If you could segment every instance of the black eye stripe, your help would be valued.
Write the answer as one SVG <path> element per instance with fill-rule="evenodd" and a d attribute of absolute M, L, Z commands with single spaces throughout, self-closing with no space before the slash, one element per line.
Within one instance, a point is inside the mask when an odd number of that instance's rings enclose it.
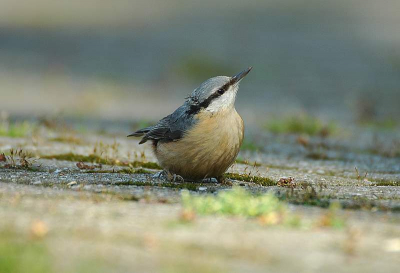
<path fill-rule="evenodd" d="M 190 107 L 187 111 L 188 114 L 194 114 L 198 113 L 201 109 L 207 108 L 211 103 L 213 100 L 219 97 L 225 93 L 228 89 L 231 84 L 232 83 L 228 82 L 216 91 L 213 93 L 206 99 L 202 102 L 198 104 L 197 103 L 190 106 Z"/>
<path fill-rule="evenodd" d="M 217 94 L 221 95 L 225 93 L 229 87 L 230 86 L 230 82 L 227 83 L 220 88 L 219 88 L 215 94 Z"/>

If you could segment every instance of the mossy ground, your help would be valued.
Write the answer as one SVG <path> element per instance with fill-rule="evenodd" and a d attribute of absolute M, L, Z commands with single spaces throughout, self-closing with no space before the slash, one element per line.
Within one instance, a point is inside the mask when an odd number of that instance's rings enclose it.
<path fill-rule="evenodd" d="M 10 229 L 0 229 L 0 272 L 5 273 L 23 272 L 44 273 L 52 272 L 52 256 L 45 242 L 43 242 L 40 238 L 38 239 L 29 236 L 28 234 L 22 237 L 14 231 Z"/>
<path fill-rule="evenodd" d="M 212 196 L 196 196 L 192 195 L 188 192 L 183 192 L 182 197 L 183 207 L 189 212 L 197 213 L 202 215 L 213 214 L 219 215 L 238 216 L 253 218 L 258 218 L 263 224 L 274 225 L 280 225 L 293 226 L 297 228 L 302 227 L 309 227 L 322 224 L 325 227 L 343 228 L 345 225 L 345 219 L 337 215 L 340 208 L 340 204 L 336 202 L 331 204 L 328 211 L 324 216 L 323 224 L 319 218 L 314 224 L 305 222 L 298 216 L 289 213 L 287 203 L 281 200 L 272 193 L 254 195 L 239 187 L 234 187 L 230 192 L 220 192 L 216 195 Z"/>
<path fill-rule="evenodd" d="M 26 137 L 27 136 L 32 132 L 35 127 L 35 125 L 26 121 L 22 122 L 17 122 L 1 121 L 0 119 L 0 136 L 2 136 L 14 138 Z"/>
<path fill-rule="evenodd" d="M 7 257 L 6 262 L 0 258 L 0 272 L 16 272 L 30 268 L 32 272 L 50 272 L 62 265 L 56 257 L 60 255 L 71 265 L 62 272 L 90 272 L 113 271 L 121 266 L 120 273 L 133 269 L 131 257 L 145 249 L 166 268 L 182 268 L 187 272 L 197 258 L 202 255 L 201 265 L 214 259 L 222 266 L 216 266 L 212 263 L 200 268 L 215 272 L 227 265 L 245 264 L 255 272 L 254 262 L 263 263 L 274 248 L 278 266 L 284 265 L 280 259 L 287 260 L 289 256 L 300 261 L 305 254 L 296 250 L 280 252 L 279 248 L 300 249 L 312 242 L 311 250 L 329 257 L 332 251 L 339 255 L 353 255 L 357 250 L 358 231 L 354 231 L 354 222 L 369 217 L 365 224 L 386 224 L 390 229 L 398 223 L 393 216 L 399 211 L 397 158 L 381 159 L 388 164 L 381 170 L 380 165 L 366 166 L 366 159 L 347 163 L 345 154 L 332 156 L 329 152 L 341 145 L 331 146 L 325 138 L 309 136 L 306 140 L 293 138 L 295 142 L 288 142 L 293 136 L 278 136 L 281 149 L 296 145 L 293 153 L 268 155 L 262 137 L 251 138 L 249 147 L 242 150 L 236 162 L 224 176 L 230 183 L 219 184 L 212 180 L 197 182 L 169 182 L 153 175 L 160 169 L 148 148 L 127 141 L 124 136 L 96 135 L 96 143 L 87 130 L 84 136 L 74 135 L 78 140 L 35 136 L 34 145 L 30 145 L 29 139 L 4 138 L 1 143 L 17 143 L 23 151 L 20 155 L 34 153 L 32 162 L 25 166 L 19 155 L 14 157 L 15 167 L 9 165 L 10 148 L 0 151 L 5 153 L 6 162 L 0 162 L 0 214 L 5 221 L 0 221 L 0 228 L 13 231 L 6 242 L 10 247 L 0 244 L 0 256 Z M 32 223 L 42 221 L 48 229 L 48 233 L 39 238 L 32 235 Z M 93 251 L 91 255 L 70 255 L 77 245 Z M 344 235 L 343 243 L 326 252 L 326 245 L 337 244 L 337 238 L 329 242 L 323 240 Z M 295 178 L 293 185 L 277 185 L 284 177 Z M 380 239 L 374 230 L 362 239 L 373 238 L 375 246 Z M 227 234 L 232 238 L 243 238 L 248 242 L 244 245 L 236 240 L 227 242 Z M 391 241 L 392 231 L 387 231 L 381 237 Z M 377 219 L 376 210 L 381 215 L 387 213 L 387 220 Z M 372 251 L 376 255 L 376 248 L 364 247 L 365 252 Z M 187 243 L 182 244 L 182 234 L 186 234 Z M 318 156 L 311 158 L 311 152 L 316 152 Z M 319 155 L 329 155 L 327 161 Z M 233 268 L 227 268 L 225 272 L 234 272 Z M 15 259 L 5 252 L 15 254 Z M 261 232 L 256 237 L 254 231 Z M 136 260 L 135 265 L 143 264 Z M 130 259 L 122 261 L 127 255 Z"/>
<path fill-rule="evenodd" d="M 108 159 L 95 154 L 85 155 L 81 155 L 73 153 L 64 153 L 66 154 L 48 155 L 43 155 L 39 157 L 46 159 L 50 159 L 70 161 L 77 162 L 87 162 L 100 164 L 120 166 L 130 166 L 134 168 L 139 168 L 139 167 L 151 169 L 156 169 L 160 170 L 162 169 L 157 163 L 151 162 L 134 161 L 132 162 L 124 161 L 120 161 L 112 158 Z"/>
<path fill-rule="evenodd" d="M 227 179 L 236 180 L 238 181 L 251 182 L 264 186 L 275 186 L 277 185 L 277 181 L 274 181 L 273 179 L 266 177 L 257 176 L 253 175 L 236 173 L 225 173 L 224 176 Z"/>

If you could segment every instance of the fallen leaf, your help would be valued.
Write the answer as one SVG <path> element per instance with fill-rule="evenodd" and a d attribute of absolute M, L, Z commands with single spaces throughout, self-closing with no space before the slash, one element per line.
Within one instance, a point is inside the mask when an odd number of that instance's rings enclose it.
<path fill-rule="evenodd" d="M 42 238 L 47 234 L 49 230 L 47 226 L 43 221 L 37 220 L 32 223 L 31 228 L 30 230 L 32 235 L 37 238 Z"/>
<path fill-rule="evenodd" d="M 295 179 L 291 177 L 287 178 L 280 178 L 277 184 L 279 187 L 283 187 L 294 188 L 298 185 L 296 184 L 298 183 L 294 182 Z"/>
<path fill-rule="evenodd" d="M 194 221 L 196 217 L 195 213 L 191 210 L 183 210 L 180 215 L 180 220 L 184 222 L 190 222 Z"/>

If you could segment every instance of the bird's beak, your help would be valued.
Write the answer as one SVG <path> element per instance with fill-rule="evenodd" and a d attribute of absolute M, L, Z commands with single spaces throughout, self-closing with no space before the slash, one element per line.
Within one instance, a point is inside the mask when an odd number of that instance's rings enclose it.
<path fill-rule="evenodd" d="M 240 80 L 244 78 L 252 69 L 252 67 L 250 67 L 246 69 L 237 74 L 231 78 L 231 84 L 235 84 L 239 82 L 240 82 Z"/>

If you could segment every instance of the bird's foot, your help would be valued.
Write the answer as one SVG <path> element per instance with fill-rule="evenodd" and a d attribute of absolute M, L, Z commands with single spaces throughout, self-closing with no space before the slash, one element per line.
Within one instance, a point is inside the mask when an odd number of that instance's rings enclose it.
<path fill-rule="evenodd" d="M 223 176 L 221 176 L 216 178 L 218 182 L 222 184 L 222 185 L 231 186 L 234 184 Z"/>
<path fill-rule="evenodd" d="M 174 174 L 166 170 L 164 170 L 159 172 L 154 175 L 153 174 L 153 178 L 162 179 L 164 179 L 170 182 L 184 182 L 184 178 L 182 176 L 175 174 Z"/>
<path fill-rule="evenodd" d="M 194 181 L 197 182 L 212 183 L 218 183 L 220 182 L 216 179 L 218 178 L 205 178 L 203 179 L 198 181 Z"/>
<path fill-rule="evenodd" d="M 166 173 L 163 169 L 163 171 L 158 172 L 153 175 L 152 174 L 152 178 L 158 179 L 165 178 L 166 174 Z"/>
<path fill-rule="evenodd" d="M 184 178 L 182 176 L 175 174 L 173 174 L 172 177 L 173 178 L 169 181 L 172 182 L 184 182 Z"/>

